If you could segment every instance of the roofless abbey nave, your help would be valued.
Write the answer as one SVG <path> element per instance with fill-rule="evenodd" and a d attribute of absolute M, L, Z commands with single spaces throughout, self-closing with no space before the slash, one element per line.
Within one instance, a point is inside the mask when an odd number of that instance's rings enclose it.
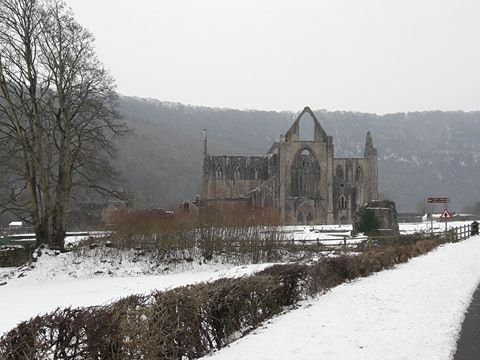
<path fill-rule="evenodd" d="M 363 158 L 334 158 L 333 136 L 327 136 L 311 109 L 307 106 L 295 120 L 286 134 L 273 144 L 267 154 L 262 156 L 233 156 L 208 154 L 205 140 L 205 147 L 201 201 L 204 207 L 214 203 L 235 203 L 248 205 L 280 208 L 285 223 L 294 224 L 301 223 L 330 224 L 351 223 L 353 215 L 357 208 L 367 202 L 378 198 L 378 160 L 377 151 L 373 144 L 371 133 L 367 133 Z M 313 121 L 314 129 L 313 141 L 300 139 L 300 120 L 309 115 Z"/>

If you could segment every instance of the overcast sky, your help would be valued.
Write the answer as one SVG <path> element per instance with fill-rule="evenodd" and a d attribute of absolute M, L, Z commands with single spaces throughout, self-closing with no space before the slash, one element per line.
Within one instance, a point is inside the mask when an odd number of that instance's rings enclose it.
<path fill-rule="evenodd" d="M 98 56 L 116 79 L 120 93 L 189 104 L 246 109 L 287 110 L 297 111 L 307 104 L 316 109 L 349 110 L 380 113 L 438 109 L 445 110 L 480 110 L 480 0 L 268 0 L 67 0 L 79 22 L 95 34 Z"/>

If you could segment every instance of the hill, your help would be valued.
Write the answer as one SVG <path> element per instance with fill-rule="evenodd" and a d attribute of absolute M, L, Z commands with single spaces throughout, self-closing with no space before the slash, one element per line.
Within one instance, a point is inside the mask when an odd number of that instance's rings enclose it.
<path fill-rule="evenodd" d="M 244 155 L 263 154 L 279 136 L 287 131 L 295 114 L 289 112 L 245 111 L 191 106 L 130 97 L 121 97 L 121 112 L 128 126 L 133 129 L 133 135 L 119 141 L 119 151 L 115 166 L 121 171 L 126 188 L 134 192 L 137 207 L 169 207 L 186 198 L 191 198 L 199 191 L 203 152 L 203 128 L 208 129 L 208 151 L 213 154 L 240 154 Z M 331 112 L 317 109 L 316 114 L 327 134 L 334 136 L 335 156 L 362 156 L 366 131 L 372 130 L 375 145 L 379 153 L 379 172 L 380 192 L 397 202 L 400 211 L 413 211 L 418 201 L 429 195 L 443 195 L 452 197 L 452 209 L 459 210 L 480 199 L 480 190 L 477 185 L 477 180 L 480 176 L 480 146 L 476 138 L 476 131 L 480 125 L 480 112 L 445 112 L 437 111 L 400 113 L 384 115 L 339 111 Z"/>

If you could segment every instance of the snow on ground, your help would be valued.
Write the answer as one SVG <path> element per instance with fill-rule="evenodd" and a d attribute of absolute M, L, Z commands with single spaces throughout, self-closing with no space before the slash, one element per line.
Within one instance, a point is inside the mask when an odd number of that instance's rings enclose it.
<path fill-rule="evenodd" d="M 106 236 L 110 234 L 110 232 L 102 231 L 95 231 L 93 232 L 89 232 L 88 235 L 83 235 L 83 233 L 81 232 L 70 232 L 68 236 L 66 236 L 65 241 L 65 246 L 74 245 L 78 244 L 81 241 L 87 240 L 89 238 L 101 238 Z"/>
<path fill-rule="evenodd" d="M 306 240 L 314 240 L 318 239 L 321 243 L 328 244 L 332 244 L 336 239 L 343 240 L 344 236 L 350 237 L 350 234 L 352 230 L 352 225 L 306 225 L 304 226 L 285 226 L 281 228 L 287 239 L 293 239 L 297 241 Z M 399 223 L 399 229 L 401 234 L 411 234 L 417 232 L 431 232 L 431 221 L 421 223 Z M 448 228 L 457 227 L 467 225 L 472 223 L 472 221 L 449 221 L 447 224 Z M 445 223 L 434 221 L 433 224 L 433 229 L 436 233 L 445 231 Z M 348 239 L 349 242 L 356 241 L 362 241 L 366 238 L 361 235 L 356 238 Z"/>
<path fill-rule="evenodd" d="M 318 242 L 324 245 L 338 245 L 343 243 L 343 239 L 347 238 L 347 243 L 352 244 L 364 241 L 367 237 L 361 236 L 352 239 L 351 236 L 352 225 L 313 225 L 309 226 L 285 226 L 280 230 L 283 232 L 285 239 L 294 240 L 297 242 L 314 243 Z"/>
<path fill-rule="evenodd" d="M 480 280 L 480 235 L 463 242 L 445 245 L 432 252 L 389 270 L 339 286 L 326 294 L 303 304 L 300 309 L 294 310 L 269 321 L 266 325 L 227 347 L 205 358 L 209 360 L 258 359 L 333 359 L 337 360 L 406 359 L 439 360 L 452 358 L 466 309 Z"/>
<path fill-rule="evenodd" d="M 173 262 L 168 259 L 159 259 L 157 254 L 153 252 L 130 250 L 123 250 L 101 246 L 92 250 L 86 247 L 69 252 L 59 254 L 53 250 L 45 249 L 41 250 L 42 254 L 37 261 L 30 266 L 26 266 L 16 269 L 13 274 L 8 274 L 4 277 L 8 278 L 22 276 L 28 277 L 31 281 L 60 280 L 79 279 L 105 276 L 112 277 L 125 277 L 171 273 L 203 271 L 203 268 L 210 266 L 196 261 L 184 261 Z M 0 272 L 0 280 L 2 276 Z"/>
<path fill-rule="evenodd" d="M 61 258 L 63 254 L 58 257 L 46 258 L 44 254 L 39 261 L 43 266 L 22 273 L 26 276 L 6 280 L 7 284 L 0 287 L 0 335 L 11 329 L 18 323 L 37 315 L 52 311 L 59 307 L 74 307 L 106 304 L 117 299 L 133 294 L 149 293 L 155 290 L 162 290 L 195 283 L 212 281 L 220 278 L 244 276 L 263 269 L 273 264 L 265 264 L 238 266 L 215 264 L 217 265 L 190 265 L 189 269 L 183 268 L 184 272 L 159 275 L 127 276 L 124 271 L 123 276 L 93 275 L 79 264 L 71 264 L 70 269 L 81 268 L 76 277 L 62 273 L 65 269 L 62 261 L 54 261 Z M 0 273 L 0 285 L 3 281 L 1 277 L 5 270 Z M 55 270 L 56 265 L 61 267 Z"/>
<path fill-rule="evenodd" d="M 399 223 L 399 226 L 401 234 L 411 234 L 415 232 L 431 232 L 431 225 L 432 225 L 430 221 L 420 223 Z M 446 224 L 448 229 L 467 225 L 472 223 L 472 221 L 450 221 Z M 438 233 L 444 232 L 445 228 L 445 222 L 439 222 L 433 221 L 433 232 Z"/>
<path fill-rule="evenodd" d="M 88 233 L 82 232 L 69 232 L 65 239 L 65 246 L 70 246 L 78 244 L 81 241 L 87 240 L 89 238 L 100 238 L 104 237 L 109 234 L 109 232 L 103 231 L 93 231 Z M 25 233 L 23 234 L 15 234 L 10 237 L 17 243 L 30 243 L 35 242 L 35 233 Z M 20 237 L 22 239 L 15 239 Z"/>

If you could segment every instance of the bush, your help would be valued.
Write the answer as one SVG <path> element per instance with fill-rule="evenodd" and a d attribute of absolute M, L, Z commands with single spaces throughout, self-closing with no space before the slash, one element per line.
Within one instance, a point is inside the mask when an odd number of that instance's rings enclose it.
<path fill-rule="evenodd" d="M 366 209 L 364 210 L 359 212 L 360 219 L 358 224 L 357 231 L 361 232 L 367 235 L 373 235 L 378 233 L 378 231 L 380 224 L 376 216 L 374 211 L 371 209 Z"/>
<path fill-rule="evenodd" d="M 278 301 L 285 306 L 289 306 L 294 304 L 304 297 L 304 292 L 307 285 L 308 279 L 311 275 L 309 272 L 309 268 L 307 265 L 295 264 L 288 264 L 286 265 L 275 265 L 268 268 L 259 273 L 259 275 L 267 275 L 272 277 L 277 282 L 277 293 L 275 294 Z"/>

